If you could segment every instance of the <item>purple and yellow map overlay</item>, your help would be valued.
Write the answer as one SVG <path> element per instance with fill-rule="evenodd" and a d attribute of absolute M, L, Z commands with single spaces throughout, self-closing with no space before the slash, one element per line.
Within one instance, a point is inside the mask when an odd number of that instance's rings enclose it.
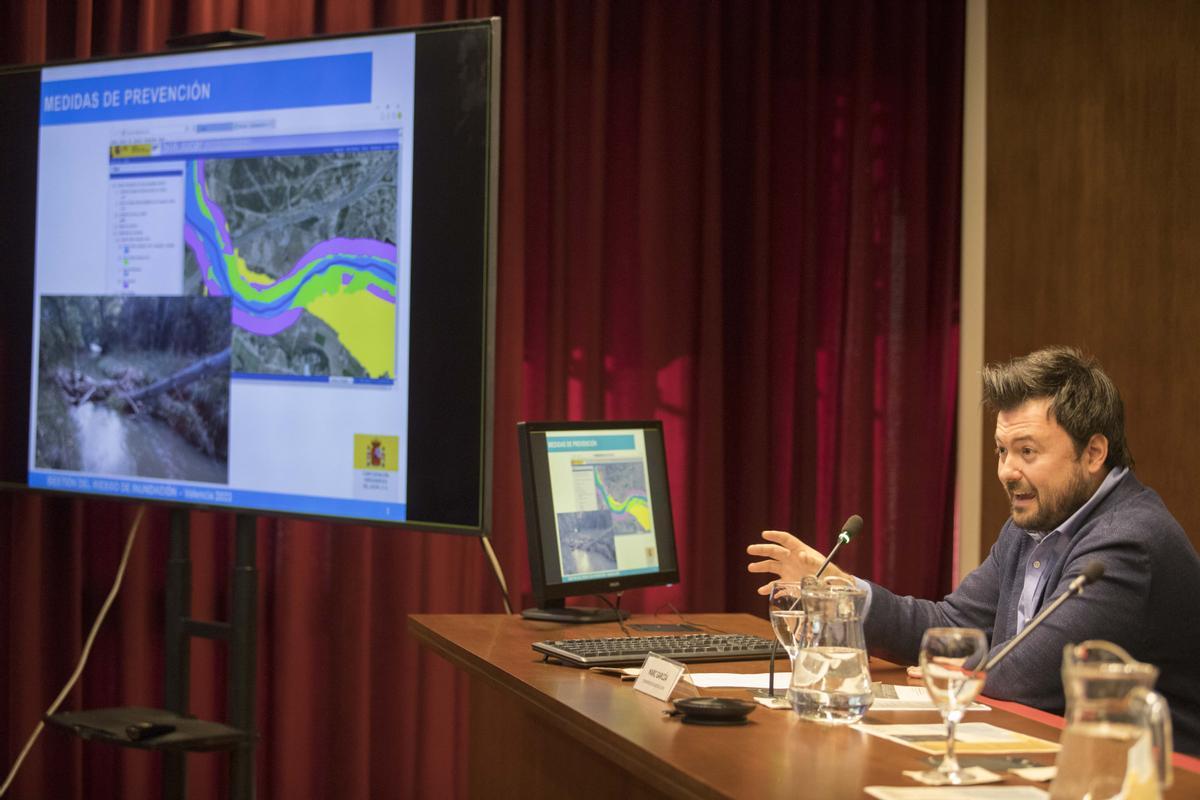
<path fill-rule="evenodd" d="M 393 378 L 396 358 L 396 309 L 397 247 L 394 243 L 365 238 L 330 238 L 313 245 L 278 278 L 253 268 L 239 251 L 221 207 L 208 192 L 204 159 L 188 160 L 186 182 L 185 241 L 197 259 L 205 294 L 231 297 L 233 322 L 236 329 L 263 336 L 274 336 L 293 326 L 308 312 L 331 327 L 343 347 L 361 364 L 371 378 Z"/>

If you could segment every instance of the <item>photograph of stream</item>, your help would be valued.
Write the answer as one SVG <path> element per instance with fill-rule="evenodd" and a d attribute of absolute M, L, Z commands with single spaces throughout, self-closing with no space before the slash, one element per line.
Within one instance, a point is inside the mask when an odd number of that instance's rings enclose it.
<path fill-rule="evenodd" d="M 229 298 L 112 296 L 42 296 L 40 306 L 37 416 L 35 454 L 36 467 L 107 475 L 222 483 L 228 482 L 229 391 L 232 323 Z"/>

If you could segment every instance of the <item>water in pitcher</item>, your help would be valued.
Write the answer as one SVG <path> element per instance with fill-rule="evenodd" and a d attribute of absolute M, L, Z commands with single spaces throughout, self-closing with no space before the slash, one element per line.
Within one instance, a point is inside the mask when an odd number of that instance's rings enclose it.
<path fill-rule="evenodd" d="M 801 648 L 796 655 L 789 697 L 793 709 L 801 718 L 813 721 L 840 724 L 848 724 L 859 721 L 872 703 L 871 681 L 865 652 L 861 648 L 827 646 Z"/>
<path fill-rule="evenodd" d="M 1057 775 L 1051 787 L 1051 800 L 1077 800 L 1085 797 L 1094 800 L 1103 800 L 1119 795 L 1126 778 L 1128 756 L 1131 749 L 1147 731 L 1140 725 L 1100 721 L 1088 723 L 1075 723 L 1064 730 L 1061 740 L 1063 747 L 1058 759 Z M 1158 797 L 1157 778 L 1153 773 L 1141 777 L 1141 782 L 1149 782 L 1150 795 L 1136 795 Z"/>

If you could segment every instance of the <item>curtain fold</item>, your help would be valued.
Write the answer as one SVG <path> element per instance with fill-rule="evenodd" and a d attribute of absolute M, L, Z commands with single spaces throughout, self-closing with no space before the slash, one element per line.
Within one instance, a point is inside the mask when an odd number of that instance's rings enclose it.
<path fill-rule="evenodd" d="M 279 38 L 497 14 L 504 20 L 500 223 L 496 344 L 493 540 L 517 608 L 532 605 L 514 427 L 518 419 L 662 418 L 682 571 L 679 585 L 629 593 L 622 606 L 641 612 L 744 611 L 766 615 L 743 552 L 764 528 L 792 529 L 823 550 L 852 512 L 866 517 L 866 532 L 838 558 L 844 568 L 904 592 L 933 597 L 949 590 L 953 543 L 954 431 L 958 328 L 958 256 L 963 9 L 959 2 L 597 2 L 285 0 L 44 0 L 10 6 L 0 60 L 12 63 L 162 49 L 167 35 L 242 26 Z M 266 518 L 259 523 L 258 782 L 261 798 L 465 796 L 467 690 L 454 668 L 419 648 L 405 629 L 409 613 L 499 613 L 501 597 L 477 541 L 469 537 Z M 2 492 L 0 500 L 0 682 L 5 687 L 0 756 L 5 768 L 66 678 L 111 581 L 134 507 L 117 503 Z M 168 511 L 148 512 L 124 588 L 68 708 L 162 704 L 163 591 Z M 112 750 L 48 730 L 26 764 L 12 797 L 157 797 L 162 766 L 154 754 Z M 224 618 L 233 529 L 231 515 L 192 511 L 193 611 L 200 618 Z M 191 710 L 220 719 L 225 707 L 224 657 L 218 646 L 194 643 Z M 224 756 L 189 756 L 191 797 L 225 797 Z"/>

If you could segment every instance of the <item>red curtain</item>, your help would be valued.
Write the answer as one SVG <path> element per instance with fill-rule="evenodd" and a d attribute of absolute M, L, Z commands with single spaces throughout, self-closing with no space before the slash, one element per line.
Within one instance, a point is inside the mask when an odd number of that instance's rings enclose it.
<path fill-rule="evenodd" d="M 664 419 L 683 578 L 678 586 L 630 593 L 623 604 L 638 611 L 763 611 L 742 553 L 764 527 L 793 529 L 823 550 L 851 512 L 865 516 L 867 532 L 838 559 L 843 567 L 906 592 L 933 597 L 949 589 L 953 514 L 963 7 L 944 2 L 416 2 L 404 0 L 216 0 L 197 4 L 164 0 L 44 0 L 8 5 L 0 51 L 4 63 L 162 49 L 167 35 L 244 26 L 276 38 L 496 14 L 504 17 L 501 229 L 498 296 L 493 539 L 518 606 L 531 604 L 513 426 L 519 419 L 657 417 Z M 466 686 L 449 665 L 419 649 L 405 629 L 409 612 L 499 612 L 501 599 L 476 539 L 267 518 L 259 523 L 258 783 L 263 798 L 462 796 L 464 788 Z M 5 702 L 0 738 L 4 769 L 67 676 L 112 578 L 133 506 L 0 492 L 0 678 Z M 67 708 L 162 704 L 162 611 L 167 511 L 150 510 L 121 595 Z M 87 745 L 54 730 L 45 732 L 16 785 L 14 797 L 157 797 L 160 767 L 155 755 Z M 233 525 L 228 514 L 191 513 L 195 616 L 224 618 Z M 220 647 L 194 644 L 192 709 L 202 717 L 223 717 L 225 685 Z M 220 754 L 189 757 L 190 796 L 223 797 L 226 763 Z"/>

